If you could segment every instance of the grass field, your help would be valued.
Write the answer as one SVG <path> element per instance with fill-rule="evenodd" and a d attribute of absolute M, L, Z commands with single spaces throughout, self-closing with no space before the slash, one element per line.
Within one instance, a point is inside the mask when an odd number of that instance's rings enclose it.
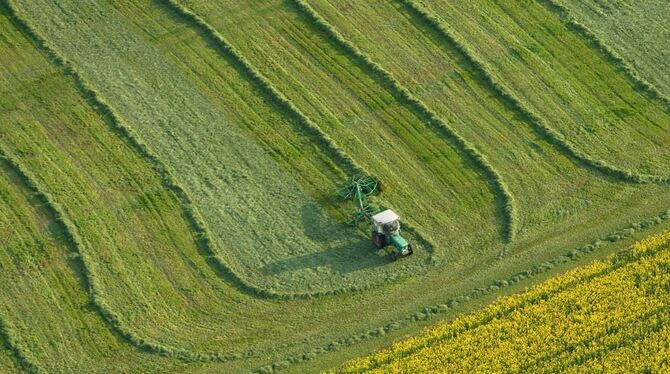
<path fill-rule="evenodd" d="M 551 4 L 482 3 L 479 11 L 443 1 L 339 2 L 326 0 L 292 1 L 161 1 L 133 0 L 92 2 L 11 0 L 1 2 L 0 72 L 0 205 L 2 278 L 13 285 L 0 293 L 0 368 L 44 369 L 49 372 L 126 370 L 130 371 L 318 371 L 372 351 L 436 319 L 451 318 L 584 262 L 607 255 L 634 239 L 668 228 L 670 115 L 666 105 L 566 22 Z M 355 207 L 336 198 L 337 187 L 353 173 L 368 173 L 379 179 L 385 188 L 375 201 L 399 212 L 417 254 L 395 263 L 372 247 L 367 225 L 354 229 L 342 224 Z"/>
<path fill-rule="evenodd" d="M 670 37 L 670 29 L 667 25 L 667 20 L 670 16 L 670 6 L 667 2 L 648 0 L 632 2 L 613 0 L 594 2 L 578 0 L 563 0 L 556 2 L 566 8 L 575 21 L 585 26 L 619 55 L 646 80 L 654 85 L 666 96 L 670 95 L 670 75 L 661 73 L 670 69 L 670 51 L 667 47 L 667 41 Z"/>
<path fill-rule="evenodd" d="M 399 343 L 370 357 L 353 361 L 337 372 L 356 373 L 368 372 L 385 373 L 429 372 L 437 371 L 458 372 L 609 372 L 625 370 L 640 372 L 665 372 L 669 369 L 670 339 L 668 297 L 670 293 L 670 275 L 667 270 L 670 263 L 670 234 L 666 233 L 640 241 L 632 247 L 602 261 L 598 261 L 545 282 L 526 292 L 502 299 L 480 311 L 428 329 L 422 335 Z"/>

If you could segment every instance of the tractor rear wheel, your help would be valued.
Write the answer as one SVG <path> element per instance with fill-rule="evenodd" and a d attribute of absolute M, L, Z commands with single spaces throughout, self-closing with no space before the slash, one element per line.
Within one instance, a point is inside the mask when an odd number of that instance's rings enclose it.
<path fill-rule="evenodd" d="M 385 239 L 383 234 L 372 233 L 372 240 L 376 247 L 379 249 L 383 248 L 385 244 Z"/>

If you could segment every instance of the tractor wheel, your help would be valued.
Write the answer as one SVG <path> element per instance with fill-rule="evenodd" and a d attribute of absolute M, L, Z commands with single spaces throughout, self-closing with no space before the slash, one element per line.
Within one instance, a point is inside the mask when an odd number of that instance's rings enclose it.
<path fill-rule="evenodd" d="M 384 235 L 376 234 L 373 233 L 372 236 L 372 240 L 376 247 L 379 249 L 383 248 L 385 243 L 384 242 Z"/>
<path fill-rule="evenodd" d="M 408 249 L 407 247 L 408 252 L 407 256 L 412 255 L 413 253 L 413 249 L 411 245 L 408 245 Z"/>
<path fill-rule="evenodd" d="M 391 252 L 390 255 L 391 260 L 394 261 L 398 260 L 398 254 L 395 250 Z"/>

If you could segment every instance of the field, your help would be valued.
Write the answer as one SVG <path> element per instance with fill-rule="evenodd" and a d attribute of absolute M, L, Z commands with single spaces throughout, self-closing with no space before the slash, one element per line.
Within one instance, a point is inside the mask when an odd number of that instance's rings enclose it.
<path fill-rule="evenodd" d="M 663 69 L 664 57 L 639 54 L 633 41 L 573 1 L 501 2 L 276 0 L 263 1 L 139 0 L 99 1 L 1 0 L 0 11 L 0 276 L 4 286 L 0 292 L 0 371 L 71 372 L 170 372 L 319 371 L 371 352 L 435 320 L 450 319 L 571 268 L 608 255 L 638 239 L 670 228 L 670 111 L 663 79 L 649 69 Z M 353 228 L 343 224 L 355 207 L 338 199 L 336 189 L 353 174 L 374 175 L 384 188 L 374 202 L 397 211 L 416 254 L 393 263 L 371 245 L 367 225 Z M 640 7 L 628 24 L 649 13 Z M 640 270 L 632 259 L 625 269 Z"/>
<path fill-rule="evenodd" d="M 563 6 L 566 13 L 577 23 L 588 29 L 608 46 L 628 64 L 644 79 L 652 84 L 667 97 L 670 93 L 670 75 L 661 73 L 670 69 L 670 50 L 668 50 L 666 41 L 670 38 L 670 29 L 667 25 L 667 20 L 670 15 L 670 5 L 666 2 L 661 2 L 650 0 L 631 2 L 612 0 L 594 2 L 578 0 L 559 0 L 557 4 Z"/>
<path fill-rule="evenodd" d="M 644 240 L 627 249 L 608 258 L 577 269 L 543 283 L 526 292 L 505 298 L 480 311 L 428 329 L 422 335 L 397 344 L 368 358 L 353 361 L 338 371 L 348 373 L 376 372 L 382 373 L 430 372 L 436 370 L 448 372 L 612 372 L 624 369 L 637 372 L 667 372 L 670 368 L 670 330 L 668 326 L 670 315 L 667 300 L 670 295 L 670 275 L 667 270 L 670 263 L 670 232 Z"/>

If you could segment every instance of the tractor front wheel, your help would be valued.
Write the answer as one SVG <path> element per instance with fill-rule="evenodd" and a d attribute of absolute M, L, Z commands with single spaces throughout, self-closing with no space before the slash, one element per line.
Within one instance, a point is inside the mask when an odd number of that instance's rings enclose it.
<path fill-rule="evenodd" d="M 394 261 L 398 260 L 399 256 L 397 252 L 395 250 L 391 252 L 390 255 L 391 260 Z"/>

